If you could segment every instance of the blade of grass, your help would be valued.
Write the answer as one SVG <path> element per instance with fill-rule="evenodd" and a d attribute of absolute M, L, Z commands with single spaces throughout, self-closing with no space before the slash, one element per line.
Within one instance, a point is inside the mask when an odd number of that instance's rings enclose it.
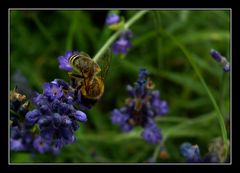
<path fill-rule="evenodd" d="M 213 106 L 215 109 L 217 113 L 217 119 L 218 119 L 222 134 L 222 135 L 224 142 L 225 147 L 226 155 L 228 154 L 228 141 L 227 132 L 224 121 L 223 116 L 220 110 L 220 109 L 217 104 L 215 98 L 214 98 L 212 93 L 208 87 L 198 68 L 193 59 L 190 53 L 176 38 L 169 33 L 163 30 L 163 29 L 161 30 L 172 39 L 175 44 L 179 47 L 186 57 L 190 63 L 198 77 L 204 88 L 209 97 L 210 101 L 212 102 Z"/>
<path fill-rule="evenodd" d="M 202 89 L 200 82 L 197 81 L 193 79 L 192 78 L 191 74 L 182 74 L 180 77 L 179 73 L 175 72 L 165 71 L 167 70 L 156 69 L 150 66 L 144 65 L 145 68 L 149 70 L 151 74 L 153 74 L 157 76 L 159 76 L 168 80 L 176 83 L 185 87 L 187 87 L 191 88 L 191 90 L 201 95 L 205 94 L 205 93 Z M 133 69 L 134 71 L 138 71 L 139 69 L 139 65 L 135 64 L 137 63 L 132 63 L 128 61 L 119 61 L 120 64 L 129 68 L 129 69 Z"/>
<path fill-rule="evenodd" d="M 196 124 L 201 124 L 201 122 L 207 123 L 206 122 L 211 120 L 215 117 L 213 113 L 208 113 L 210 114 L 203 115 L 197 118 L 191 119 L 184 119 L 186 120 L 176 126 L 173 127 L 169 129 L 169 128 L 165 130 L 163 129 L 164 138 L 163 139 L 155 148 L 152 158 L 154 162 L 156 161 L 160 151 L 161 147 L 161 145 L 165 143 L 167 139 L 168 139 L 171 137 L 182 136 L 186 137 L 187 136 L 192 136 L 196 137 L 197 136 L 204 135 L 204 129 L 203 131 L 199 131 L 199 129 L 195 130 L 191 129 L 190 131 L 189 129 Z M 183 129 L 188 129 L 184 131 Z"/>
<path fill-rule="evenodd" d="M 186 36 L 185 34 L 184 37 L 179 37 L 179 39 L 185 43 L 190 43 L 201 40 L 208 40 L 225 41 L 229 39 L 226 32 L 222 31 L 199 31 L 198 33 L 194 32 Z M 156 31 L 149 31 L 149 32 L 133 40 L 133 45 L 136 46 L 141 45 L 139 44 L 145 43 L 151 39 L 155 39 L 156 37 L 159 33 Z M 190 38 L 189 40 L 185 38 Z M 161 29 L 160 30 L 161 32 Z"/>

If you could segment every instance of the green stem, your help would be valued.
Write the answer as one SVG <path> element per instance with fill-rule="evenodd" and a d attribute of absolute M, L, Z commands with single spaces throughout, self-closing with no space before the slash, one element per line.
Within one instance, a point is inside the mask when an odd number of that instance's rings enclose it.
<path fill-rule="evenodd" d="M 219 102 L 220 108 L 223 104 L 224 100 L 224 92 L 226 79 L 224 70 L 223 72 L 222 70 L 222 76 L 220 84 L 220 89 L 219 94 L 220 92 L 219 97 Z M 224 112 L 223 108 L 222 107 L 221 111 Z"/>
<path fill-rule="evenodd" d="M 136 14 L 125 23 L 124 28 L 127 29 L 134 23 L 139 19 L 146 13 L 149 12 L 147 10 L 143 10 L 136 13 Z"/>
<path fill-rule="evenodd" d="M 102 47 L 97 53 L 94 57 L 93 60 L 96 62 L 101 56 L 108 48 L 120 35 L 123 31 L 127 29 L 134 23 L 139 19 L 146 13 L 149 11 L 144 10 L 142 11 L 140 11 L 136 13 L 133 17 L 128 20 L 122 28 L 121 28 L 110 37 Z"/>
<path fill-rule="evenodd" d="M 228 142 L 227 131 L 225 125 L 224 119 L 222 114 L 212 94 L 203 78 L 198 68 L 193 60 L 191 56 L 185 47 L 176 39 L 173 36 L 166 32 L 166 33 L 179 47 L 185 55 L 192 66 L 199 79 L 208 95 L 217 113 L 217 117 L 219 122 L 222 134 L 222 135 L 224 142 L 226 154 L 227 156 L 228 150 Z"/>
<path fill-rule="evenodd" d="M 196 124 L 203 124 L 213 120 L 214 117 L 215 119 L 215 113 L 213 112 L 206 114 L 196 118 L 187 120 L 185 122 L 179 123 L 179 124 L 168 129 L 164 133 L 164 141 L 165 143 L 167 136 L 168 138 L 170 137 L 179 135 L 179 131 L 181 134 L 181 130 L 184 129 L 190 129 L 194 126 L 196 126 Z"/>
<path fill-rule="evenodd" d="M 153 159 L 153 162 L 156 162 L 157 158 L 159 155 L 161 147 L 161 142 L 159 142 L 156 147 L 154 151 L 152 159 Z"/>
<path fill-rule="evenodd" d="M 193 126 L 202 122 L 206 123 L 208 121 L 212 120 L 214 116 L 213 115 L 215 114 L 212 113 L 201 116 L 192 120 L 189 119 L 188 121 L 187 118 L 184 122 L 177 124 L 179 125 L 174 126 L 166 131 L 164 134 L 163 140 L 157 145 L 154 151 L 152 158 L 155 163 L 160 152 L 161 147 L 162 143 L 163 145 L 167 139 L 173 136 L 178 136 L 178 132 L 182 132 L 180 131 L 185 128 L 190 129 L 191 129 L 191 126 Z"/>
<path fill-rule="evenodd" d="M 121 29 L 119 30 L 110 37 L 107 41 L 98 52 L 93 59 L 95 62 L 99 59 L 99 58 L 107 49 L 118 37 L 121 33 L 122 33 L 123 29 Z"/>
<path fill-rule="evenodd" d="M 165 123 L 179 123 L 184 122 L 188 120 L 188 118 L 175 116 L 167 116 L 169 117 L 165 116 L 167 117 L 158 117 L 160 118 L 156 119 L 156 122 Z"/>

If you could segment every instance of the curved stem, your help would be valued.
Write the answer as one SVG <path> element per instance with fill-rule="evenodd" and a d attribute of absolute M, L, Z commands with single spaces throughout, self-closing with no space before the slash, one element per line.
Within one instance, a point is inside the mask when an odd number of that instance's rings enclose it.
<path fill-rule="evenodd" d="M 144 11 L 140 11 L 136 13 L 133 17 L 128 20 L 122 28 L 121 28 L 110 37 L 102 47 L 97 53 L 94 57 L 93 60 L 96 62 L 107 49 L 120 35 L 123 31 L 127 29 L 134 23 L 139 19 L 146 13 L 149 11 L 146 10 L 142 10 Z"/>
<path fill-rule="evenodd" d="M 192 66 L 199 79 L 203 86 L 205 90 L 208 95 L 211 102 L 217 113 L 217 118 L 221 129 L 222 135 L 224 142 L 226 154 L 227 157 L 228 151 L 228 142 L 227 131 L 225 125 L 224 118 L 221 111 L 220 110 L 219 106 L 218 106 L 216 101 L 206 83 L 199 70 L 197 66 L 193 60 L 190 54 L 184 46 L 176 39 L 170 33 L 166 32 L 165 32 L 178 46 L 182 51 L 185 55 L 188 60 Z"/>
<path fill-rule="evenodd" d="M 222 76 L 220 84 L 221 86 L 219 92 L 219 103 L 220 107 L 223 105 L 224 101 L 224 93 L 225 85 L 226 79 L 227 81 L 226 75 L 224 71 L 222 71 Z M 224 111 L 223 107 L 222 109 L 221 109 L 223 113 Z"/>
<path fill-rule="evenodd" d="M 122 28 L 119 30 L 110 37 L 102 47 L 97 53 L 94 57 L 93 60 L 96 62 L 99 58 L 107 49 L 118 37 L 122 32 L 123 30 L 123 28 Z"/>

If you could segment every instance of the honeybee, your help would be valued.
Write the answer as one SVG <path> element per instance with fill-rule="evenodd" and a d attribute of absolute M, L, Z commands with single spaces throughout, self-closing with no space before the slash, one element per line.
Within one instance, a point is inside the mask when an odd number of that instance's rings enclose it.
<path fill-rule="evenodd" d="M 73 67 L 74 71 L 78 73 L 78 75 L 79 75 L 85 78 L 91 78 L 101 71 L 101 69 L 97 63 L 91 59 L 91 58 L 87 53 L 83 52 L 80 53 L 82 54 L 78 54 L 72 55 L 69 59 L 69 64 Z"/>
<path fill-rule="evenodd" d="M 102 96 L 104 92 L 104 80 L 108 71 L 110 64 L 111 56 L 111 52 L 109 48 L 98 60 L 96 63 L 88 54 L 87 54 L 83 52 L 80 53 L 80 55 L 72 55 L 69 59 L 69 61 L 70 65 L 74 68 L 73 72 L 69 72 L 69 76 L 72 83 L 72 87 L 73 87 L 77 90 L 75 91 L 80 91 L 81 95 L 81 100 L 84 104 L 85 106 L 90 107 L 96 103 Z"/>

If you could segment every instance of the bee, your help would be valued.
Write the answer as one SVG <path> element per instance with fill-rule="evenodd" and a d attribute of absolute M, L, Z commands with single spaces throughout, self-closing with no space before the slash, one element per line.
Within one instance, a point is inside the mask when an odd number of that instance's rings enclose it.
<path fill-rule="evenodd" d="M 93 60 L 87 53 L 83 52 L 80 53 L 82 54 L 75 54 L 70 57 L 69 58 L 69 63 L 78 74 L 79 75 L 85 78 L 91 78 L 101 71 L 101 70 L 98 64 L 94 61 Z"/>
<path fill-rule="evenodd" d="M 81 93 L 81 101 L 85 106 L 90 107 L 94 105 L 102 96 L 104 92 L 104 81 L 107 73 L 109 69 L 111 57 L 111 52 L 109 48 L 98 60 L 96 63 L 87 53 L 81 52 L 80 55 L 72 55 L 69 59 L 69 61 L 70 65 L 74 68 L 73 72 L 69 72 L 69 76 L 72 84 L 72 87 Z"/>

